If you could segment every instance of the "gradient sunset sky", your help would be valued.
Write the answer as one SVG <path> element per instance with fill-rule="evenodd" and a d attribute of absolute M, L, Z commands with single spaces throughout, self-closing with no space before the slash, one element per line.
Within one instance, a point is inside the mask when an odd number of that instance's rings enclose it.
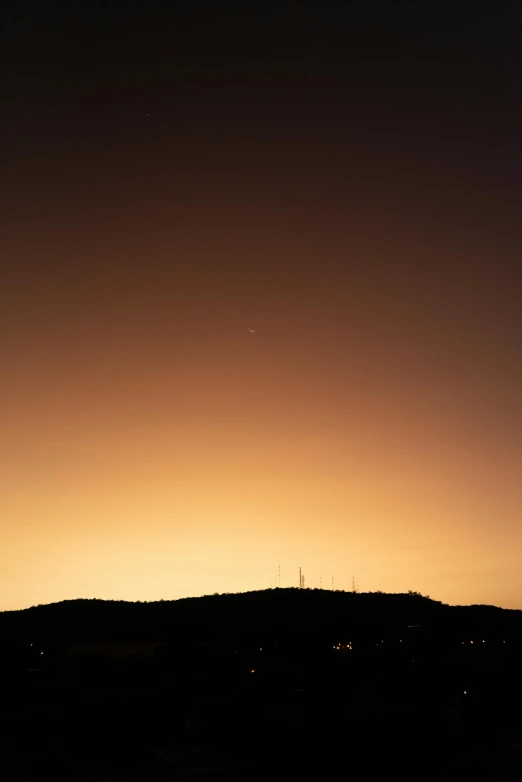
<path fill-rule="evenodd" d="M 0 196 L 0 610 L 79 597 L 143 600 L 267 588 L 281 566 L 281 586 L 297 585 L 299 565 L 309 586 L 349 589 L 354 575 L 363 591 L 418 591 L 448 603 L 489 603 L 522 609 L 522 499 L 521 48 L 522 16 L 518 2 L 244 3 L 245 8 L 196 1 L 183 3 L 88 3 L 12 4 L 0 36 L 4 72 Z"/>

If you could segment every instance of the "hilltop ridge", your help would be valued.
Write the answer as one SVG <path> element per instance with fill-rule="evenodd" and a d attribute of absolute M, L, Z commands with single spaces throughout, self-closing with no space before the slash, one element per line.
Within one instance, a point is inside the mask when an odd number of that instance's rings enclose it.
<path fill-rule="evenodd" d="M 335 633 L 348 627 L 364 635 L 375 630 L 393 632 L 402 627 L 417 625 L 440 632 L 478 632 L 491 635 L 499 632 L 522 635 L 522 611 L 482 605 L 451 606 L 414 592 L 393 594 L 383 593 L 359 593 L 314 589 L 279 588 L 241 593 L 229 593 L 151 602 L 138 602 L 95 599 L 74 599 L 12 611 L 0 612 L 0 637 L 26 638 L 31 635 L 74 638 L 125 639 L 134 638 L 155 639 L 170 638 L 184 630 L 195 634 L 207 633 L 300 631 L 310 633 Z"/>

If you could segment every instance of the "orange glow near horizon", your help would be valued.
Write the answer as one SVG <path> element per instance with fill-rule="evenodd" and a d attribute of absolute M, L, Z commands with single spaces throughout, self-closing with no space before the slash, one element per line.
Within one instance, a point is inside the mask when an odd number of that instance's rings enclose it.
<path fill-rule="evenodd" d="M 1 200 L 0 411 L 0 611 L 73 598 L 152 600 L 269 588 L 281 567 L 281 586 L 297 586 L 301 566 L 308 586 L 349 589 L 355 575 L 362 591 L 419 592 L 450 604 L 487 603 L 522 609 L 520 569 L 522 400 L 518 195 L 508 177 L 520 136 L 493 124 L 502 91 L 474 105 L 416 83 L 406 57 L 399 62 L 408 99 L 395 94 L 391 76 L 380 85 L 368 70 L 367 85 L 331 73 L 299 82 L 257 73 L 220 84 L 220 69 L 168 76 L 188 82 L 166 89 L 167 80 L 125 91 L 116 76 L 71 86 L 61 66 L 51 97 L 34 94 L 25 114 L 14 111 L 1 154 L 7 155 Z"/>
<path fill-rule="evenodd" d="M 318 587 L 321 572 L 324 585 L 349 590 L 355 573 L 362 591 L 418 591 L 449 603 L 490 602 L 516 607 L 520 602 L 515 583 L 519 508 L 514 459 L 508 441 L 500 445 L 495 418 L 490 419 L 489 399 L 499 392 L 493 380 L 474 397 L 471 393 L 477 366 L 452 367 L 452 355 L 445 355 L 446 375 L 423 358 L 424 346 L 416 333 L 401 337 L 403 311 L 363 301 L 364 291 L 349 291 L 346 306 L 353 302 L 350 327 L 328 307 L 328 291 L 315 306 L 310 291 L 288 313 L 282 288 L 273 295 L 262 289 L 245 312 L 231 312 L 226 300 L 221 315 L 189 300 L 185 326 L 178 311 L 169 335 L 164 334 L 170 313 L 164 298 L 155 310 L 153 300 L 120 308 L 84 321 L 69 315 L 70 333 L 62 334 L 58 321 L 43 337 L 35 321 L 34 346 L 24 334 L 21 348 L 11 353 L 10 383 L 2 392 L 8 417 L 3 436 L 2 610 L 76 597 L 147 600 L 269 587 L 281 565 L 281 586 L 295 586 L 300 565 L 309 587 Z M 74 349 L 82 328 L 85 348 L 79 355 Z"/>

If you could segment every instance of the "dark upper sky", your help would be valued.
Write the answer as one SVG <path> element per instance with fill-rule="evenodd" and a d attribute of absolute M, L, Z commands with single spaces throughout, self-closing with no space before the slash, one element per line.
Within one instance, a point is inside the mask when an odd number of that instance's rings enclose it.
<path fill-rule="evenodd" d="M 520 182 L 522 10 L 516 2 L 191 3 L 11 3 L 0 30 L 2 69 L 1 220 L 0 397 L 6 430 L 0 457 L 5 501 L 1 568 L 8 606 L 74 596 L 158 597 L 265 585 L 281 561 L 291 582 L 300 563 L 313 579 L 334 571 L 339 586 L 350 586 L 353 570 L 366 589 L 418 589 L 451 602 L 479 600 L 521 606 L 522 590 L 518 580 L 521 443 Z M 41 576 L 50 563 L 56 576 L 41 595 Z"/>

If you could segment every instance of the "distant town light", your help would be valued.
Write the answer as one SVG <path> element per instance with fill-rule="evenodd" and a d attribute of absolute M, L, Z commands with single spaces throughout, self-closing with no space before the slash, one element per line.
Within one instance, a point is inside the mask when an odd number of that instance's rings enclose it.
<path fill-rule="evenodd" d="M 255 669 L 251 669 L 251 673 L 255 673 Z"/>

